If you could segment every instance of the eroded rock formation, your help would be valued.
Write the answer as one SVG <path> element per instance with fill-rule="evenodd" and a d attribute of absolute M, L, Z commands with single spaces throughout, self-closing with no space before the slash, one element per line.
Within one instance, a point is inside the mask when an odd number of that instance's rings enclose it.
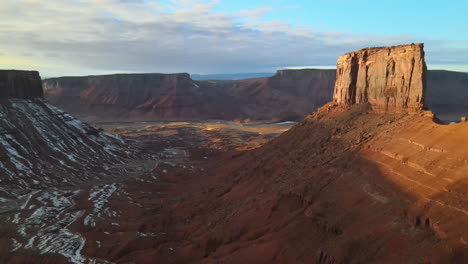
<path fill-rule="evenodd" d="M 281 121 L 300 120 L 315 109 L 329 101 L 332 96 L 335 70 L 283 70 L 271 77 L 231 81 L 214 80 L 206 81 L 193 81 L 188 74 L 122 74 L 98 76 L 74 77 L 63 77 L 44 80 L 45 97 L 53 104 L 83 119 L 91 121 L 110 121 L 187 120 L 216 119 L 246 121 Z"/>
<path fill-rule="evenodd" d="M 422 110 L 423 105 L 423 96 L 425 88 L 425 80 L 426 66 L 424 58 L 423 44 L 410 44 L 391 47 L 366 48 L 355 52 L 348 53 L 338 58 L 337 69 L 337 77 L 333 100 L 338 103 L 351 104 L 370 103 L 375 111 L 402 112 L 409 112 Z"/>
<path fill-rule="evenodd" d="M 4 99 L 9 98 L 30 99 L 43 96 L 42 82 L 38 71 L 30 71 L 8 70 L 0 70 L 0 98 Z"/>
<path fill-rule="evenodd" d="M 427 71 L 427 87 L 424 91 L 424 59 L 422 55 L 422 43 L 388 48 L 366 49 L 355 53 L 361 55 L 382 52 L 386 50 L 385 58 L 392 58 L 395 63 L 395 70 L 383 84 L 377 82 L 380 78 L 370 77 L 367 84 L 365 65 L 368 65 L 367 75 L 376 74 L 381 70 L 386 77 L 386 68 L 373 69 L 377 62 L 367 55 L 366 63 L 362 63 L 364 71 L 360 72 L 358 67 L 353 70 L 355 77 L 350 78 L 350 64 L 341 62 L 342 72 L 337 83 L 337 91 L 333 94 L 336 78 L 336 70 L 307 69 L 301 70 L 281 70 L 271 77 L 229 81 L 223 80 L 193 81 L 185 74 L 180 75 L 180 80 L 176 81 L 176 75 L 156 74 L 125 74 L 101 76 L 51 78 L 44 81 L 45 96 L 53 104 L 83 119 L 90 121 L 115 120 L 135 121 L 139 120 L 196 120 L 205 119 L 278 121 L 291 120 L 300 120 L 319 107 L 332 100 L 343 103 L 366 102 L 374 103 L 374 109 L 381 110 L 396 108 L 400 111 L 411 111 L 421 108 L 421 103 L 444 121 L 458 121 L 462 115 L 468 115 L 466 104 L 468 96 L 468 74 L 448 71 Z M 415 59 L 411 82 L 409 86 L 409 66 L 413 63 L 411 58 Z M 388 90 L 386 84 L 398 83 L 399 90 Z M 421 54 L 420 63 L 416 60 L 418 46 Z M 351 55 L 343 55 L 342 59 L 352 61 Z M 392 91 L 397 94 L 389 96 Z M 353 78 L 356 82 L 351 84 Z"/>

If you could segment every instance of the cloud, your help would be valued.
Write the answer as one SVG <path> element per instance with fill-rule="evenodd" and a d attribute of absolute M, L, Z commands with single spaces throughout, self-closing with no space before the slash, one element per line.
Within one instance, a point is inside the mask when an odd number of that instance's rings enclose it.
<path fill-rule="evenodd" d="M 244 9 L 239 11 L 237 15 L 244 18 L 248 21 L 259 21 L 262 16 L 273 9 L 272 7 L 268 6 L 259 6 L 252 10 L 250 10 Z"/>
<path fill-rule="evenodd" d="M 271 9 L 267 6 L 261 6 L 251 10 L 244 10 L 234 13 L 216 12 L 215 7 L 220 4 L 218 1 L 174 0 L 164 4 L 160 2 L 139 0 L 3 0 L 0 9 L 0 50 L 10 58 L 15 58 L 16 63 L 10 66 L 5 59 L 0 67 L 21 66 L 21 62 L 27 62 L 24 67 L 35 67 L 44 72 L 45 76 L 62 75 L 72 75 L 111 72 L 187 72 L 198 73 L 254 72 L 269 71 L 281 67 L 304 65 L 335 65 L 337 56 L 343 53 L 368 46 L 389 45 L 425 41 L 409 36 L 384 36 L 372 34 L 361 35 L 350 32 L 316 31 L 310 26 L 292 26 L 284 21 L 266 21 L 261 17 Z M 426 40 L 430 44 L 427 50 L 432 62 L 438 64 L 464 64 L 467 60 L 467 44 L 436 40 Z M 456 52 L 446 52 L 443 47 L 456 47 Z"/>

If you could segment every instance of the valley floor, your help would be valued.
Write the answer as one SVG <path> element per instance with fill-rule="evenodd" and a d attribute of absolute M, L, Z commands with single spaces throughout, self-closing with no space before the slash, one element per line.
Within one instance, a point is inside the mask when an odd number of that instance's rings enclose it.
<path fill-rule="evenodd" d="M 236 128 L 225 124 L 217 127 L 209 123 L 142 124 L 129 128 L 107 127 L 115 132 L 127 134 L 144 158 L 120 169 L 135 173 L 129 177 L 70 188 L 40 190 L 22 199 L 18 210 L 1 213 L 0 262 L 5 263 L 303 263 L 330 264 L 367 263 L 412 263 L 417 264 L 468 263 L 468 205 L 466 201 L 468 162 L 467 146 L 468 123 L 441 126 L 422 114 L 374 114 L 367 105 L 357 105 L 350 108 L 330 103 L 280 135 L 287 127 Z"/>
<path fill-rule="evenodd" d="M 36 190 L 15 200 L 7 208 L 3 202 L 0 221 L 5 224 L 0 227 L 0 263 L 143 263 L 130 261 L 132 255 L 147 250 L 156 250 L 163 255 L 173 254 L 174 248 L 170 246 L 174 231 L 170 225 L 173 214 L 168 206 L 175 200 L 179 199 L 180 194 L 168 194 L 169 187 L 174 185 L 179 173 L 199 175 L 205 171 L 207 165 L 227 153 L 256 148 L 290 128 L 294 123 L 267 124 L 243 126 L 238 124 L 217 121 L 195 123 L 179 122 L 169 122 L 111 123 L 100 126 L 110 131 L 127 136 L 130 148 L 139 149 L 139 159 L 130 159 L 125 163 L 108 168 L 109 176 L 82 185 Z M 144 262 L 153 263 L 153 257 L 148 257 Z"/>

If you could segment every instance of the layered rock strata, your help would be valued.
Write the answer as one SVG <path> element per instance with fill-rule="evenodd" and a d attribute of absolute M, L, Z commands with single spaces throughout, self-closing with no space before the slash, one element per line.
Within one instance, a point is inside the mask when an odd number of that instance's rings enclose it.
<path fill-rule="evenodd" d="M 423 97 L 426 84 L 425 81 L 426 67 L 424 56 L 423 44 L 413 44 L 388 47 L 365 48 L 355 52 L 347 53 L 338 58 L 337 69 L 337 76 L 333 100 L 338 103 L 345 104 L 351 104 L 370 103 L 375 111 L 394 112 L 409 112 L 418 111 L 423 108 Z"/>
<path fill-rule="evenodd" d="M 199 81 L 192 80 L 188 74 L 123 74 L 77 77 L 63 77 L 44 80 L 45 97 L 53 104 L 83 119 L 90 121 L 142 121 L 159 120 L 163 121 L 219 119 L 237 121 L 289 121 L 300 120 L 315 109 L 329 101 L 332 96 L 335 76 L 335 70 L 321 70 L 308 69 L 304 70 L 286 70 L 278 71 L 273 77 L 230 81 L 221 80 Z"/>

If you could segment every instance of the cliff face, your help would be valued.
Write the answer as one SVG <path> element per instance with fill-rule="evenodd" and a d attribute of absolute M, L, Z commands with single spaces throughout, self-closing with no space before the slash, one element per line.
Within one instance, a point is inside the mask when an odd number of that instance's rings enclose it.
<path fill-rule="evenodd" d="M 117 74 L 115 75 L 94 76 L 80 77 L 66 77 L 44 81 L 44 88 L 46 95 L 52 103 L 62 104 L 60 103 L 74 103 L 68 100 L 71 96 L 74 100 L 78 99 L 87 104 L 102 105 L 109 105 L 125 107 L 132 107 L 136 105 L 141 105 L 148 101 L 151 101 L 157 98 L 168 96 L 164 88 L 170 87 L 177 91 L 182 87 L 190 84 L 190 79 L 188 74 Z"/>
<path fill-rule="evenodd" d="M 280 70 L 272 77 L 268 79 L 269 85 L 275 89 L 286 91 L 290 91 L 293 95 L 306 97 L 312 99 L 311 102 L 315 108 L 319 107 L 330 101 L 331 91 L 330 87 L 334 87 L 335 77 L 335 70 L 306 69 L 301 70 Z"/>
<path fill-rule="evenodd" d="M 333 70 L 305 70 L 293 71 L 280 71 L 272 77 L 232 81 L 193 81 L 188 74 L 123 74 L 99 76 L 53 78 L 44 81 L 44 89 L 46 98 L 53 104 L 71 113 L 87 120 L 102 121 L 190 120 L 209 119 L 267 121 L 299 120 L 312 111 L 329 101 L 332 95 L 335 74 Z"/>
<path fill-rule="evenodd" d="M 337 77 L 333 100 L 338 103 L 349 104 L 370 103 L 375 111 L 400 112 L 417 111 L 422 109 L 423 103 L 423 95 L 425 88 L 425 80 L 426 66 L 424 58 L 423 44 L 411 44 L 391 47 L 377 48 L 368 48 L 346 54 L 338 58 L 337 69 Z"/>
<path fill-rule="evenodd" d="M 234 107 L 233 110 L 237 111 L 236 118 L 243 117 L 244 119 L 274 121 L 293 121 L 300 120 L 309 113 L 328 102 L 332 96 L 335 72 L 332 70 L 325 70 L 306 69 L 302 70 L 280 70 L 273 77 L 241 80 L 224 82 L 220 81 L 212 83 L 213 87 L 223 87 L 222 90 L 233 103 Z"/>
<path fill-rule="evenodd" d="M 92 121 L 119 120 L 132 121 L 143 120 L 193 120 L 208 119 L 268 121 L 299 120 L 317 108 L 332 100 L 348 104 L 366 102 L 372 103 L 375 111 L 412 111 L 420 109 L 422 102 L 430 110 L 434 111 L 439 119 L 446 121 L 457 121 L 463 115 L 468 115 L 468 74 L 446 71 L 427 71 L 427 87 L 424 95 L 424 62 L 422 44 L 376 49 L 366 49 L 340 57 L 338 71 L 309 69 L 301 70 L 281 70 L 271 77 L 230 81 L 222 80 L 192 81 L 187 74 L 125 74 L 102 76 L 76 77 L 63 77 L 44 80 L 45 96 L 51 103 L 83 119 Z M 395 67 L 383 67 L 388 62 Z M 362 72 L 358 66 L 361 59 Z M 336 89 L 333 93 L 337 73 Z"/>
<path fill-rule="evenodd" d="M 197 119 L 200 115 L 210 118 L 218 113 L 220 109 L 209 111 L 208 107 L 212 106 L 211 101 L 212 96 L 217 91 L 202 91 L 199 85 L 190 79 L 189 74 L 181 74 L 121 74 L 97 76 L 75 77 L 67 77 L 44 80 L 44 86 L 45 96 L 51 103 L 62 108 L 87 120 L 128 120 L 136 121 L 153 120 L 164 120 Z"/>
<path fill-rule="evenodd" d="M 459 121 L 461 116 L 468 116 L 468 73 L 446 71 L 440 70 L 432 70 L 427 72 L 427 87 L 426 94 L 424 98 L 424 103 L 426 107 L 434 112 L 439 119 L 446 122 L 455 121 Z"/>
<path fill-rule="evenodd" d="M 29 71 L 7 70 L 0 70 L 0 98 L 3 99 L 11 98 L 28 99 L 39 97 L 43 96 L 42 82 L 38 71 Z"/>

